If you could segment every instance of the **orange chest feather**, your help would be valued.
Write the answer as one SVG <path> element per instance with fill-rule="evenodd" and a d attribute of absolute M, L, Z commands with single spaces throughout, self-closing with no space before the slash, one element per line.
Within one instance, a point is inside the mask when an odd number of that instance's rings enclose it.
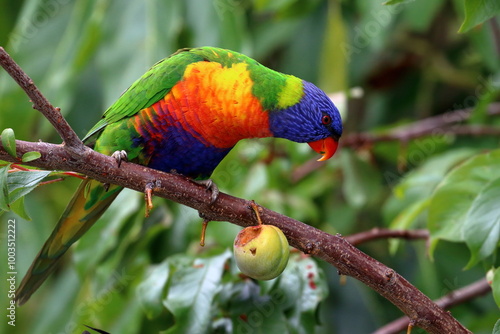
<path fill-rule="evenodd" d="M 231 68 L 223 67 L 219 63 L 199 62 L 188 66 L 182 80 L 178 82 L 164 98 L 151 107 L 161 117 L 162 113 L 168 112 L 168 117 L 174 126 L 182 128 L 203 143 L 220 148 L 229 148 L 235 145 L 240 139 L 273 136 L 269 129 L 269 119 L 267 111 L 263 110 L 259 101 L 252 93 L 252 87 L 253 83 L 246 68 L 246 64 L 241 63 L 235 64 Z"/>

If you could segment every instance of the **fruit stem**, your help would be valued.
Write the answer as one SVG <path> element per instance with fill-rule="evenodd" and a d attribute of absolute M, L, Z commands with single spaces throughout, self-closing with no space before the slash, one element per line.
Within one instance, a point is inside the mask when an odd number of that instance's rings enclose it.
<path fill-rule="evenodd" d="M 258 225 L 263 225 L 260 215 L 260 208 L 253 200 L 250 202 L 250 206 L 253 210 L 255 214 L 257 219 Z"/>

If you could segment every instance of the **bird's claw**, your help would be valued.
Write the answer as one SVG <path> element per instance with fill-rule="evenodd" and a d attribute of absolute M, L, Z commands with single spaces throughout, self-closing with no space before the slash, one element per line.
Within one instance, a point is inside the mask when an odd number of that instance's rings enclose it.
<path fill-rule="evenodd" d="M 128 159 L 127 152 L 124 150 L 117 150 L 110 156 L 112 157 L 116 160 L 118 167 L 120 167 L 123 160 L 124 161 L 128 161 Z"/>
<path fill-rule="evenodd" d="M 211 199 L 210 204 L 214 204 L 218 197 L 219 197 L 220 191 L 215 183 L 211 179 L 207 179 L 209 180 L 196 181 L 197 183 L 205 186 L 206 188 L 206 190 L 211 190 Z"/>

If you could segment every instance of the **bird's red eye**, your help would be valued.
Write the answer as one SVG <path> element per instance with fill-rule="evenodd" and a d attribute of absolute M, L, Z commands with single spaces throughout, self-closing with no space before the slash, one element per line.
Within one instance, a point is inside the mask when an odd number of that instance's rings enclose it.
<path fill-rule="evenodd" d="M 331 124 L 332 119 L 331 118 L 329 115 L 323 115 L 322 118 L 322 123 L 323 125 L 327 125 Z"/>

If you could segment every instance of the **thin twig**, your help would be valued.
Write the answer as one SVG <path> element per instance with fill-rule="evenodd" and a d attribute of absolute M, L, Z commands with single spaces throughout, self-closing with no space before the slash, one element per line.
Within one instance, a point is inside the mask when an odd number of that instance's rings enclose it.
<path fill-rule="evenodd" d="M 72 172 L 61 172 L 63 173 L 58 173 L 65 176 L 66 178 L 66 176 L 78 178 L 83 180 L 87 178 L 86 177 L 78 173 Z"/>
<path fill-rule="evenodd" d="M 75 154 L 81 154 L 84 145 L 77 135 L 64 118 L 60 112 L 59 108 L 55 108 L 43 95 L 36 86 L 33 81 L 10 56 L 4 49 L 3 47 L 0 47 L 0 64 L 5 70 L 27 94 L 33 104 L 33 108 L 41 112 L 53 126 L 71 152 L 75 152 Z"/>
<path fill-rule="evenodd" d="M 485 278 L 483 278 L 462 288 L 451 292 L 443 297 L 435 301 L 438 306 L 446 310 L 452 307 L 466 302 L 470 300 L 486 294 L 491 291 L 491 286 L 487 282 Z M 409 317 L 402 317 L 397 319 L 373 332 L 372 334 L 395 334 L 399 333 L 407 328 L 409 323 Z"/>
<path fill-rule="evenodd" d="M 418 239 L 427 239 L 429 236 L 429 231 L 425 229 L 413 230 L 393 230 L 389 229 L 373 228 L 373 229 L 350 235 L 345 237 L 347 241 L 354 245 L 358 245 L 365 242 L 379 239 L 398 238 L 411 240 Z"/>
<path fill-rule="evenodd" d="M 477 136 L 493 135 L 500 136 L 500 129 L 497 127 L 489 126 L 467 125 L 451 125 L 465 120 L 470 117 L 470 113 L 473 109 L 462 109 L 455 111 L 446 113 L 438 116 L 434 116 L 408 125 L 395 128 L 387 132 L 378 134 L 367 133 L 351 134 L 346 136 L 341 142 L 342 147 L 352 147 L 354 148 L 373 145 L 374 143 L 392 141 L 398 141 L 407 142 L 411 140 L 428 136 L 462 135 Z M 500 114 L 500 103 L 493 103 L 488 106 L 488 115 L 496 115 Z"/>
<path fill-rule="evenodd" d="M 63 181 L 65 180 L 65 179 L 61 177 L 59 178 L 58 178 L 46 181 L 41 182 L 37 185 L 40 186 L 47 185 Z"/>

